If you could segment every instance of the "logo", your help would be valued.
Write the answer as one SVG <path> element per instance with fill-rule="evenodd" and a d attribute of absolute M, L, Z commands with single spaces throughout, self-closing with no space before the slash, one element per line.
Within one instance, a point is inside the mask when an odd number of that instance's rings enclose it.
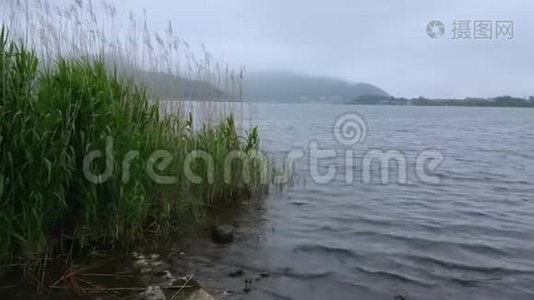
<path fill-rule="evenodd" d="M 441 38 L 444 35 L 445 31 L 445 27 L 443 23 L 443 22 L 436 20 L 431 20 L 427 25 L 426 30 L 427 34 L 430 38 L 437 39 Z"/>
<path fill-rule="evenodd" d="M 346 113 L 336 119 L 334 126 L 334 136 L 337 142 L 346 146 L 349 146 L 364 142 L 366 138 L 368 130 L 367 125 L 365 121 L 362 116 L 356 113 Z"/>

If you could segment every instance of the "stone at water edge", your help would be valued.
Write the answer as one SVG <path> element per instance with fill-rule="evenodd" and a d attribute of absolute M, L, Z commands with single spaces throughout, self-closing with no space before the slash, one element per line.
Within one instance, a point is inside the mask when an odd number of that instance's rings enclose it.
<path fill-rule="evenodd" d="M 133 269 L 137 272 L 143 274 L 161 274 L 172 267 L 170 265 L 164 262 L 159 260 L 159 254 L 153 254 L 149 256 L 145 256 L 134 252 L 134 258 L 136 259 L 133 264 Z"/>
<path fill-rule="evenodd" d="M 143 292 L 139 295 L 139 299 L 142 300 L 166 300 L 166 298 L 165 294 L 162 289 L 158 286 L 157 286 L 151 285 L 153 286 L 150 286 Z"/>
<path fill-rule="evenodd" d="M 215 300 L 215 298 L 210 294 L 206 291 L 204 289 L 200 288 L 191 294 L 187 299 L 188 300 Z"/>
<path fill-rule="evenodd" d="M 243 276 L 242 275 L 246 272 L 243 269 L 238 269 L 238 270 L 231 272 L 227 275 L 232 278 Z"/>
<path fill-rule="evenodd" d="M 214 242 L 219 243 L 225 244 L 226 243 L 231 243 L 234 239 L 234 228 L 232 225 L 224 224 L 225 225 L 220 225 L 213 227 L 212 232 L 212 238 Z"/>

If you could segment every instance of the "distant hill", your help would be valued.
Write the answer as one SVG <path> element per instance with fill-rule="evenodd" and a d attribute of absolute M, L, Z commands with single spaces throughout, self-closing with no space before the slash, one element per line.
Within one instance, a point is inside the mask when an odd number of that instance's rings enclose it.
<path fill-rule="evenodd" d="M 470 97 L 462 99 L 432 99 L 421 97 L 409 99 L 404 98 L 365 95 L 356 98 L 348 104 L 363 105 L 402 105 L 425 106 L 457 106 L 480 107 L 534 107 L 534 95 L 527 98 L 523 98 L 510 96 L 501 96 L 490 98 L 476 98 Z"/>
<path fill-rule="evenodd" d="M 127 75 L 135 80 L 144 86 L 150 95 L 163 100 L 208 100 L 212 101 L 223 100 L 235 100 L 229 94 L 215 87 L 211 84 L 205 81 L 194 80 L 185 78 L 172 74 L 167 73 L 149 72 L 138 69 L 134 71 L 130 70 Z"/>
<path fill-rule="evenodd" d="M 351 83 L 343 80 L 303 75 L 289 72 L 277 71 L 270 71 L 268 72 L 257 72 L 247 73 L 244 78 L 243 88 L 244 92 L 244 100 L 249 101 L 290 102 L 316 102 L 345 103 L 350 102 L 354 99 L 364 95 L 373 95 L 389 97 L 389 94 L 383 90 L 373 85 L 365 83 Z"/>
<path fill-rule="evenodd" d="M 122 57 L 111 55 L 106 55 L 105 59 L 108 63 L 106 64 L 111 72 L 117 71 L 120 76 L 133 80 L 144 87 L 150 96 L 163 100 L 204 100 L 215 101 L 219 100 L 230 101 L 236 101 L 237 97 L 228 92 L 224 91 L 220 88 L 216 87 L 213 83 L 189 78 L 166 72 L 157 72 L 144 70 L 139 67 L 132 64 Z"/>

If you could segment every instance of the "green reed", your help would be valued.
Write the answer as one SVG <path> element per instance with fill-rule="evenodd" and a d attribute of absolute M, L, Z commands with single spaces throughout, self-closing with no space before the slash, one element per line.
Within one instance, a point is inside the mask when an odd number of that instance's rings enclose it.
<path fill-rule="evenodd" d="M 250 154 L 258 149 L 259 140 L 256 128 L 241 136 L 232 116 L 227 117 L 218 125 L 204 125 L 194 129 L 192 116 L 163 115 L 157 102 L 150 98 L 145 89 L 115 72 L 110 72 L 105 59 L 69 56 L 65 58 L 57 56 L 44 62 L 36 53 L 9 39 L 4 28 L 0 32 L 0 262 L 6 263 L 18 260 L 38 260 L 49 254 L 71 254 L 74 250 L 97 244 L 126 244 L 141 239 L 147 233 L 163 233 L 180 229 L 188 220 L 202 221 L 208 208 L 236 203 L 259 192 L 263 186 L 258 173 L 261 168 L 259 160 L 252 161 L 251 180 L 244 180 L 247 175 L 242 170 L 243 162 L 232 162 L 231 181 L 224 180 L 227 154 L 238 149 Z M 92 150 L 105 150 L 111 137 L 113 142 L 112 153 L 113 173 L 108 179 L 98 184 L 90 182 L 84 172 L 84 160 Z M 172 163 L 158 173 L 176 176 L 176 181 L 170 184 L 156 183 L 146 170 L 146 164 L 154 152 L 160 150 L 172 153 Z M 208 180 L 208 164 L 200 158 L 191 162 L 191 169 L 203 179 L 200 183 L 191 182 L 184 174 L 183 167 L 190 152 L 202 150 L 213 159 L 213 180 Z M 105 159 L 96 159 L 89 168 L 97 173 L 106 168 Z M 125 168 L 124 159 L 133 150 L 136 154 Z"/>

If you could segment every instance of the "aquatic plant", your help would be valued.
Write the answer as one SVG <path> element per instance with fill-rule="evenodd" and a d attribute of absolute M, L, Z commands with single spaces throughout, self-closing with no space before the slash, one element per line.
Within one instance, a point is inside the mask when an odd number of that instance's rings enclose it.
<path fill-rule="evenodd" d="M 114 26 L 100 26 L 90 1 L 87 7 L 79 0 L 64 11 L 45 1 L 34 2 L 43 14 L 38 16 L 39 25 L 31 24 L 34 12 L 27 5 L 12 1 L 12 15 L 7 25 L 17 29 L 11 38 L 3 26 L 0 36 L 0 264 L 15 261 L 39 261 L 51 254 L 70 254 L 91 245 L 125 245 L 146 236 L 180 229 L 187 221 L 202 221 L 208 208 L 236 203 L 262 190 L 262 166 L 257 154 L 259 140 L 256 128 L 246 135 L 238 129 L 232 115 L 218 123 L 199 121 L 204 124 L 195 128 L 192 115 L 164 112 L 154 92 L 150 92 L 111 58 L 127 59 L 128 66 L 150 71 L 166 70 L 173 74 L 180 74 L 186 68 L 192 79 L 210 83 L 216 82 L 216 87 L 235 87 L 239 75 L 217 66 L 214 74 L 210 55 L 200 62 L 187 50 L 185 68 L 177 52 L 179 47 L 169 24 L 167 41 L 156 35 L 161 53 L 155 53 L 151 33 L 132 16 L 132 34 L 125 40 L 121 40 Z M 231 162 L 232 168 L 228 169 L 228 153 L 236 152 L 250 160 L 249 173 L 242 172 L 246 162 L 236 160 Z M 158 182 L 146 167 L 150 162 L 161 175 L 173 175 L 172 182 Z M 153 158 L 154 153 L 170 155 L 172 159 L 165 167 Z M 201 179 L 195 183 L 183 172 L 185 164 Z M 209 154 L 209 160 L 191 159 L 191 153 Z M 116 12 L 112 6 L 103 5 L 112 20 Z M 105 174 L 111 165 L 112 173 L 97 176 L 95 183 L 87 174 Z M 104 157 L 87 160 L 93 153 L 105 153 Z M 138 36 L 144 36 L 144 45 L 135 44 Z M 94 24 L 93 33 L 85 26 L 87 22 Z M 20 7 L 25 14 L 17 15 L 13 11 Z M 62 18 L 51 17 L 54 8 Z M 198 70 L 194 73 L 191 61 Z"/>

